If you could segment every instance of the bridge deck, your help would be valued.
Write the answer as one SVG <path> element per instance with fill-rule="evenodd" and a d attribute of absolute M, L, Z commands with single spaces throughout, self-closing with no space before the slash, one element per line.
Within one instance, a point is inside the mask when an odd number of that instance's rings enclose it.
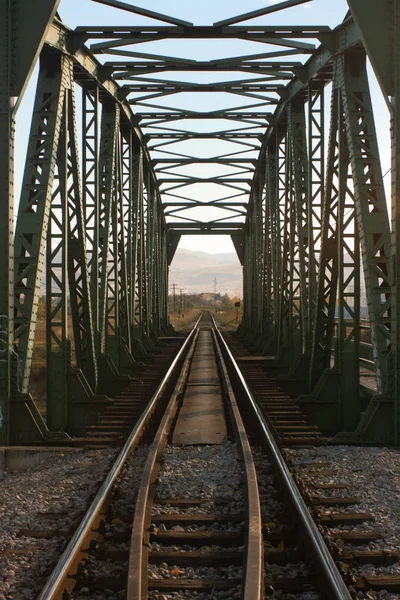
<path fill-rule="evenodd" d="M 174 432 L 172 444 L 179 445 L 210 444 L 214 445 L 223 443 L 227 436 L 227 430 L 220 384 L 212 338 L 211 330 L 203 329 L 200 333 L 192 363 L 187 387 Z"/>

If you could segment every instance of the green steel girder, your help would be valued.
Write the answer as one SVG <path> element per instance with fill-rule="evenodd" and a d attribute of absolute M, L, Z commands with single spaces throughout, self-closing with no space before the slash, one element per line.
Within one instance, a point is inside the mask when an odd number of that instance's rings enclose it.
<path fill-rule="evenodd" d="M 279 318 L 279 289 L 281 262 L 280 216 L 279 211 L 278 184 L 278 157 L 276 152 L 277 146 L 275 142 L 272 148 L 268 148 L 266 152 L 266 204 L 265 227 L 265 269 L 264 274 L 265 306 L 264 316 L 267 326 L 266 337 L 269 338 L 271 344 L 275 344 L 277 340 L 277 325 Z M 267 351 L 271 350 L 270 344 Z"/>
<path fill-rule="evenodd" d="M 257 339 L 263 329 L 264 303 L 263 275 L 264 269 L 264 240 L 263 231 L 264 225 L 263 204 L 263 195 L 264 181 L 258 178 L 254 182 L 249 204 L 245 235 L 244 258 L 244 307 L 243 324 L 246 329 Z"/>
<path fill-rule="evenodd" d="M 400 355 L 397 329 L 399 277 L 391 281 L 390 231 L 363 48 L 358 27 L 348 18 L 339 28 L 286 26 L 283 34 L 273 26 L 236 26 L 253 13 L 227 19 L 213 26 L 199 27 L 115 0 L 100 0 L 105 4 L 165 21 L 171 25 L 150 27 L 84 27 L 72 32 L 56 19 L 48 28 L 41 64 L 15 239 L 15 345 L 20 360 L 23 391 L 28 389 L 41 279 L 46 248 L 48 404 L 48 422 L 51 428 L 82 432 L 99 407 L 95 394 L 107 390 L 107 381 L 136 373 L 135 359 L 155 350 L 159 334 L 168 330 L 168 269 L 182 234 L 230 234 L 244 269 L 244 315 L 241 335 L 262 352 L 277 355 L 271 367 L 310 394 L 299 399 L 312 417 L 330 432 L 342 431 L 341 439 L 397 441 L 400 425 L 396 366 Z M 283 50 L 205 62 L 118 49 L 122 45 L 166 39 L 218 39 L 222 37 L 281 45 Z M 3 44 L 6 58 L 0 64 L 8 92 L 0 95 L 0 131 L 8 173 L 5 179 L 8 194 L 12 197 L 12 114 L 9 109 L 11 83 L 22 91 L 55 4 L 46 1 L 16 81 L 10 83 L 9 1 L 1 10 L 8 20 Z M 400 16 L 398 0 L 384 0 L 390 16 L 377 14 L 376 25 L 389 24 L 390 34 L 381 45 L 365 18 L 359 0 L 348 0 L 386 96 L 397 96 L 396 52 L 400 48 L 394 27 Z M 1 366 L 0 443 L 9 441 L 8 413 L 12 378 L 12 272 L 12 268 L 0 297 Z M 153 99 L 191 90 L 231 92 L 254 100 L 255 104 L 205 113 L 150 103 Z M 372 362 L 360 341 L 360 303 L 362 274 L 365 282 L 378 394 L 369 401 L 362 398 L 359 361 Z M 227 196 L 207 205 L 225 210 L 228 217 L 207 221 L 186 217 L 184 211 L 207 204 L 181 195 L 190 185 L 205 183 L 222 185 Z M 174 151 L 174 143 L 211 139 L 240 146 L 240 152 L 232 151 L 204 160 Z M 205 85 L 150 78 L 154 71 L 239 72 L 231 81 Z M 168 124 L 171 120 L 228 119 L 247 125 L 245 129 L 198 132 Z M 81 190 L 73 90 L 75 82 L 83 88 L 82 139 L 83 185 Z M 234 174 L 208 177 L 185 175 L 173 169 L 207 163 L 232 167 Z M 333 80 L 330 136 L 325 180 L 324 87 Z M 12 260 L 11 200 L 4 226 L 4 256 Z M 399 211 L 395 202 L 392 259 L 397 270 Z M 291 0 L 261 10 L 261 15 L 300 3 L 304 0 Z M 31 403 L 34 424 L 42 437 L 49 435 Z M 102 66 L 92 53 L 120 55 Z M 400 131 L 393 103 L 393 147 Z M 394 157 L 394 191 L 398 190 L 398 157 Z M 260 72 L 260 79 L 243 80 L 242 72 Z M 90 51 L 82 45 L 89 38 L 109 40 L 93 44 Z M 313 54 L 304 65 L 293 58 L 300 53 Z M 30 401 L 15 389 L 16 406 Z M 304 40 L 316 37 L 323 43 L 318 50 Z M 68 305 L 71 309 L 73 338 L 68 334 Z M 136 100 L 127 97 L 130 92 L 150 93 Z M 263 111 L 271 104 L 277 104 L 274 115 Z M 116 78 L 129 82 L 125 89 L 117 85 Z M 257 161 L 245 152 L 260 152 Z M 83 399 L 78 409 L 73 395 Z M 377 7 L 367 0 L 372 15 Z M 138 115 L 130 112 L 135 102 Z M 247 205 L 246 223 L 241 221 Z"/>
<path fill-rule="evenodd" d="M 272 275 L 278 264 L 278 257 L 273 258 L 269 239 L 280 237 L 281 257 L 279 291 L 280 304 L 277 318 L 272 317 L 276 328 L 267 327 L 266 353 L 277 342 L 276 368 L 285 366 L 289 378 L 310 370 L 309 386 L 313 392 L 310 400 L 303 396 L 301 400 L 316 420 L 337 431 L 350 432 L 342 439 L 378 439 L 386 417 L 386 440 L 392 440 L 392 423 L 387 406 L 376 400 L 361 403 L 360 358 L 366 354 L 360 340 L 360 266 L 361 258 L 369 313 L 378 392 L 389 391 L 386 387 L 391 329 L 390 246 L 390 232 L 369 89 L 366 72 L 365 52 L 357 40 L 351 21 L 347 21 L 309 61 L 303 69 L 302 78 L 291 82 L 275 113 L 265 137 L 260 157 L 266 156 L 268 189 L 266 211 L 269 222 L 265 231 L 265 321 L 276 313 L 271 302 L 276 284 Z M 334 85 L 326 184 L 324 192 L 324 111 L 323 88 L 333 77 Z M 277 191 L 280 224 L 274 216 L 275 188 L 268 181 L 274 178 L 273 171 L 277 172 Z M 296 349 L 309 353 L 310 362 L 296 362 Z M 245 284 L 256 281 L 250 274 L 256 263 L 250 259 Z M 264 167 L 262 159 L 257 164 L 255 178 L 259 177 Z M 333 412 L 323 405 L 323 395 L 332 402 Z M 251 199 L 246 226 L 252 227 Z M 308 102 L 308 120 L 304 119 L 304 102 Z M 328 46 L 338 52 L 334 60 Z M 251 331 L 244 319 L 244 331 Z M 326 200 L 322 214 L 323 194 Z"/>
<path fill-rule="evenodd" d="M 387 383 L 387 357 L 391 336 L 391 319 L 390 315 L 391 293 L 389 277 L 390 269 L 390 231 L 387 207 L 371 100 L 366 70 L 366 57 L 364 51 L 353 54 L 346 54 L 339 59 L 337 76 L 339 81 L 346 120 L 346 131 L 353 176 L 357 218 L 360 240 L 370 322 L 378 389 L 380 393 L 385 391 Z"/>
<path fill-rule="evenodd" d="M 348 0 L 348 4 L 350 8 L 352 15 L 360 31 L 360 35 L 386 99 L 388 102 L 390 96 L 395 96 L 396 74 L 394 67 L 395 65 L 395 29 L 397 25 L 396 18 L 399 8 L 396 0 L 381 0 L 378 4 L 373 0 Z M 377 32 L 385 33 L 377 36 Z"/>
<path fill-rule="evenodd" d="M 93 320 L 92 305 L 93 300 L 91 294 L 87 257 L 85 229 L 85 216 L 82 193 L 78 141 L 76 127 L 76 116 L 73 79 L 73 70 L 72 61 L 70 61 L 71 84 L 67 94 L 68 99 L 65 130 L 69 136 L 66 156 L 67 162 L 63 167 L 67 180 L 66 199 L 67 207 L 66 211 L 68 244 L 67 260 L 68 264 L 68 278 L 70 294 L 70 302 L 73 332 L 75 357 L 77 368 L 81 369 L 90 386 L 95 390 L 98 382 L 98 373 L 95 355 L 95 333 Z"/>
<path fill-rule="evenodd" d="M 391 313 L 392 329 L 391 334 L 390 367 L 389 371 L 387 393 L 394 403 L 394 438 L 397 446 L 400 442 L 400 341 L 399 336 L 400 308 L 400 271 L 398 258 L 400 245 L 400 204 L 398 200 L 400 196 L 400 120 L 399 116 L 400 80 L 399 75 L 400 53 L 400 8 L 398 0 L 384 0 L 378 5 L 370 0 L 362 3 L 358 0 L 348 0 L 352 15 L 360 30 L 360 34 L 387 103 L 391 114 L 392 178 L 392 218 L 391 239 L 392 247 L 391 251 L 393 274 L 391 285 Z M 374 406 L 370 412 L 373 416 L 378 407 Z"/>
<path fill-rule="evenodd" d="M 115 226 L 115 213 L 117 185 L 116 179 L 117 173 L 117 150 L 120 112 L 119 107 L 116 103 L 112 101 L 103 105 L 102 113 L 99 164 L 100 195 L 99 200 L 99 231 L 98 235 L 99 245 L 99 307 L 98 311 L 99 343 L 98 353 L 104 354 L 111 349 L 109 345 L 110 337 L 115 337 L 116 320 L 118 315 L 117 303 L 118 299 L 115 279 L 116 275 L 116 248 L 117 244 Z M 112 354 L 115 361 L 116 346 L 112 347 Z"/>
<path fill-rule="evenodd" d="M 293 198 L 295 218 L 295 233 L 293 253 L 294 257 L 292 275 L 295 279 L 293 283 L 293 299 L 296 304 L 293 308 L 293 313 L 300 311 L 300 323 L 302 346 L 302 353 L 306 354 L 309 349 L 309 299 L 310 289 L 312 285 L 310 263 L 312 259 L 309 254 L 310 235 L 312 235 L 312 230 L 309 224 L 309 217 L 308 202 L 309 198 L 308 185 L 308 161 L 306 128 L 304 104 L 294 101 L 288 106 L 288 126 L 291 148 L 293 183 Z"/>
<path fill-rule="evenodd" d="M 308 88 L 308 141 L 309 157 L 308 180 L 308 196 L 307 200 L 308 212 L 308 223 L 309 233 L 308 237 L 310 281 L 309 292 L 309 307 L 310 341 L 313 334 L 312 327 L 315 317 L 317 290 L 317 280 L 320 264 L 320 248 L 322 232 L 322 214 L 324 194 L 325 158 L 325 108 L 324 89 L 323 85 L 310 82 Z"/>
<path fill-rule="evenodd" d="M 219 39 L 224 36 L 228 39 L 243 38 L 247 37 L 263 39 L 266 37 L 278 40 L 288 38 L 300 39 L 304 38 L 309 39 L 315 35 L 332 31 L 328 26 L 315 26 L 287 25 L 279 27 L 270 25 L 217 27 L 213 26 L 195 26 L 188 29 L 168 26 L 115 26 L 109 25 L 107 26 L 79 26 L 74 31 L 80 34 L 84 34 L 87 38 L 106 39 L 114 38 L 120 40 L 132 38 L 139 41 L 142 37 L 147 41 L 151 36 L 157 41 L 161 39 L 184 39 L 188 38 L 205 39 Z M 116 44 L 113 39 L 108 46 L 100 46 L 104 49 Z M 90 49 L 101 49 L 99 45 L 92 45 Z M 284 35 L 279 32 L 284 28 Z M 295 40 L 289 40 L 295 44 Z"/>
<path fill-rule="evenodd" d="M 98 311 L 99 303 L 99 175 L 99 89 L 97 85 L 92 89 L 82 88 L 82 169 L 83 174 L 82 181 L 82 190 L 84 213 L 85 245 L 91 303 L 92 323 L 95 339 L 95 346 L 96 352 L 99 344 L 99 315 Z"/>
<path fill-rule="evenodd" d="M 42 59 L 43 67 L 40 71 L 27 153 L 27 160 L 23 177 L 21 197 L 15 235 L 15 326 L 14 339 L 21 367 L 21 388 L 24 393 L 28 390 L 41 281 L 44 260 L 47 228 L 52 194 L 66 90 L 70 83 L 69 59 L 60 55 L 43 54 Z"/>
<path fill-rule="evenodd" d="M 321 254 L 317 288 L 317 297 L 311 354 L 310 379 L 310 390 L 314 389 L 325 370 L 330 368 L 331 362 L 331 352 L 334 334 L 335 315 L 338 275 L 338 250 L 339 182 L 339 147 L 338 140 L 339 118 L 342 125 L 342 115 L 339 111 L 339 96 L 336 86 L 333 86 L 331 106 L 331 118 L 326 169 L 327 176 L 325 190 L 322 223 Z M 340 157 L 343 172 L 343 162 L 348 162 L 348 157 L 343 155 Z"/>
<path fill-rule="evenodd" d="M 40 71 L 16 232 L 15 253 L 15 346 L 19 355 L 19 371 L 24 391 L 28 390 L 33 344 L 45 251 L 47 247 L 46 272 L 47 324 L 46 328 L 48 377 L 47 386 L 47 418 L 49 427 L 55 431 L 65 430 L 81 435 L 107 400 L 98 394 L 107 390 L 110 376 L 115 382 L 124 373 L 135 374 L 133 315 L 137 314 L 136 324 L 140 331 L 155 335 L 168 329 L 167 297 L 166 226 L 158 190 L 154 187 L 154 175 L 142 137 L 128 106 L 119 100 L 119 88 L 110 80 L 100 79 L 101 68 L 85 50 L 75 50 L 71 55 L 67 29 L 55 20 L 48 33 L 50 43 L 42 53 Z M 12 414 L 21 414 L 10 429 L 8 422 L 4 442 L 8 443 L 10 431 L 14 440 L 48 439 L 51 435 L 28 394 L 20 393 L 14 383 Z M 74 96 L 77 68 L 85 77 L 77 80 L 82 86 L 82 123 L 83 185 L 81 190 Z M 146 164 L 147 181 L 131 167 L 136 163 Z M 151 203 L 158 224 L 154 227 L 147 209 Z M 71 309 L 73 339 L 68 333 L 69 309 Z M 145 182 L 148 189 L 152 188 L 152 201 L 143 193 Z M 102 136 L 99 135 L 99 106 L 101 102 Z M 11 374 L 4 379 L 11 392 Z M 10 398 L 4 406 L 4 418 L 9 410 Z M 151 292 L 152 306 L 147 302 Z"/>
<path fill-rule="evenodd" d="M 13 304 L 14 294 L 13 244 L 14 230 L 14 144 L 16 112 L 21 101 L 50 24 L 57 10 L 59 0 L 44 0 L 40 2 L 24 0 L 4 0 L 0 6 L 0 152 L 0 193 L 3 210 L 0 221 L 1 225 L 0 247 L 3 264 L 1 269 L 0 304 L 0 445 L 6 445 L 10 442 L 13 428 L 17 430 L 26 409 L 25 405 L 18 411 L 19 421 L 11 411 L 11 402 L 13 387 L 11 381 L 17 377 L 15 360 L 13 361 L 14 308 Z M 26 417 L 29 422 L 29 417 L 26 412 Z"/>

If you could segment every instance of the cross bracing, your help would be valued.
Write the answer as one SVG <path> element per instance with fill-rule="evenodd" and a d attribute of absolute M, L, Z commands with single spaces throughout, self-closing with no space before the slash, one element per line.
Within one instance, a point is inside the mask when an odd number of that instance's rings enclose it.
<path fill-rule="evenodd" d="M 169 330 L 167 308 L 168 268 L 182 235 L 230 235 L 244 270 L 244 316 L 239 335 L 259 353 L 271 357 L 270 368 L 297 397 L 311 418 L 337 440 L 399 442 L 399 349 L 397 256 L 400 248 L 397 201 L 398 157 L 396 108 L 399 1 L 385 0 L 385 11 L 371 0 L 348 0 L 350 11 L 337 27 L 268 24 L 268 16 L 304 4 L 306 0 L 288 0 L 203 26 L 117 0 L 95 0 L 115 9 L 116 24 L 123 13 L 125 25 L 81 26 L 72 31 L 56 15 L 57 0 L 45 0 L 32 20 L 37 2 L 5 2 L 0 9 L 0 23 L 4 23 L 0 122 L 4 205 L 2 247 L 0 398 L 0 442 L 50 440 L 80 434 L 107 402 L 109 391 L 140 371 L 140 364 Z M 393 218 L 390 226 L 366 64 L 368 54 L 392 113 L 393 153 Z M 39 74 L 16 225 L 13 231 L 13 135 L 16 111 L 39 52 Z M 47 423 L 42 418 L 28 392 L 39 302 L 44 281 L 46 292 Z M 191 57 L 185 50 L 186 41 L 236 41 L 239 52 L 231 55 Z M 182 51 L 169 55 L 168 42 L 180 42 Z M 148 18 L 148 25 L 136 25 L 137 16 Z M 377 27 L 371 33 L 367 12 Z"/>

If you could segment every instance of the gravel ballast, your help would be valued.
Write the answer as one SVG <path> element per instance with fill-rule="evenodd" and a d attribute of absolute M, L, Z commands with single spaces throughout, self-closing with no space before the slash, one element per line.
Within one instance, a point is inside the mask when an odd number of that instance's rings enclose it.
<path fill-rule="evenodd" d="M 261 510 L 263 523 L 272 529 L 279 530 L 287 522 L 287 508 L 279 495 L 279 489 L 277 486 L 277 481 L 272 464 L 267 454 L 262 448 L 256 447 L 252 447 L 253 457 L 256 469 L 259 489 Z M 275 548 L 271 546 L 265 545 L 265 553 L 264 574 L 266 578 L 272 578 L 277 579 L 282 578 L 286 580 L 290 579 L 297 580 L 298 578 L 307 577 L 313 569 L 306 556 L 304 561 L 282 565 L 268 562 L 268 550 L 279 550 L 279 547 Z M 283 590 L 277 589 L 274 591 L 268 592 L 267 597 L 271 600 L 321 600 L 321 596 L 317 591 L 313 590 L 301 593 L 285 593 Z M 291 548 L 294 551 L 298 550 L 298 546 L 296 545 Z M 283 517 L 284 521 L 280 521 Z"/>
<path fill-rule="evenodd" d="M 228 441 L 223 444 L 216 446 L 167 446 L 157 484 L 156 496 L 161 499 L 182 498 L 204 498 L 242 501 L 243 471 L 237 452 L 236 444 Z"/>
<path fill-rule="evenodd" d="M 386 448 L 343 446 L 332 446 L 285 451 L 295 469 L 298 476 L 310 493 L 326 496 L 357 497 L 361 502 L 352 506 L 338 508 L 334 506 L 321 508 L 325 512 L 368 512 L 374 514 L 375 522 L 365 522 L 356 526 L 341 525 L 335 528 L 320 527 L 330 546 L 339 550 L 368 549 L 400 552 L 400 451 Z M 379 531 L 382 535 L 382 539 L 378 539 L 364 545 L 337 544 L 332 535 L 341 531 Z M 361 564 L 351 568 L 350 573 L 358 577 L 365 575 L 400 575 L 400 562 L 385 566 L 375 566 L 371 564 Z M 373 597 L 382 600 L 400 600 L 400 594 L 394 594 L 384 591 L 377 591 Z M 347 488 L 338 490 L 318 490 L 317 484 L 344 484 Z M 325 462 L 329 464 L 319 470 L 316 465 Z M 359 598 L 371 598 L 371 596 L 358 593 Z"/>
<path fill-rule="evenodd" d="M 152 509 L 152 515 L 161 517 L 165 514 L 201 514 L 218 513 L 227 514 L 244 512 L 243 491 L 244 476 L 243 467 L 239 458 L 236 444 L 226 440 L 224 444 L 213 446 L 167 446 L 164 454 L 155 492 L 156 499 Z M 233 566 L 217 568 L 207 567 L 194 567 L 162 563 L 158 566 L 149 564 L 148 575 L 151 580 L 176 578 L 191 579 L 240 579 L 243 575 L 243 566 Z M 151 525 L 152 531 L 194 531 L 198 530 L 235 531 L 243 530 L 244 523 L 230 522 L 208 524 L 203 525 L 193 524 L 170 526 L 161 522 Z M 177 600 L 191 598 L 204 600 L 208 598 L 240 598 L 240 589 L 232 588 L 232 590 L 215 591 L 211 594 L 201 592 L 197 593 L 185 591 L 168 594 L 155 591 L 148 596 L 153 599 L 173 598 Z M 210 501 L 199 505 L 186 507 L 177 507 L 173 505 L 173 499 L 202 499 Z M 189 551 L 194 548 L 188 545 L 182 546 L 173 545 L 175 551 Z M 153 544 L 158 551 L 165 551 L 170 547 L 160 544 Z M 171 505 L 157 504 L 158 500 L 171 500 Z M 199 546 L 195 550 L 210 551 L 209 546 Z M 216 500 L 224 500 L 223 504 L 219 504 Z"/>
<path fill-rule="evenodd" d="M 70 536 L 79 523 L 110 468 L 118 452 L 114 449 L 104 449 L 62 453 L 49 460 L 22 473 L 6 473 L 0 485 L 0 600 L 34 600 L 67 544 Z M 144 447 L 138 449 L 128 460 L 119 479 L 118 497 L 114 504 L 121 504 L 125 511 L 133 509 L 143 466 L 148 450 Z M 21 534 L 30 529 L 35 532 L 43 530 L 54 530 L 54 537 L 42 539 Z"/>

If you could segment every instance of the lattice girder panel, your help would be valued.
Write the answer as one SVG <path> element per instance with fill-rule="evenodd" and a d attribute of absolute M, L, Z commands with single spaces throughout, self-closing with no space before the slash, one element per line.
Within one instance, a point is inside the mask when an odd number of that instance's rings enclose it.
<path fill-rule="evenodd" d="M 390 269 L 390 229 L 380 160 L 369 86 L 367 77 L 365 52 L 359 52 L 339 57 L 337 65 L 337 75 L 342 97 L 345 116 L 350 159 L 352 167 L 357 216 L 360 238 L 368 308 L 370 321 L 378 390 L 384 392 L 387 382 L 387 358 L 391 336 L 391 318 L 390 314 L 391 294 L 389 277 Z"/>
<path fill-rule="evenodd" d="M 23 392 L 28 390 L 40 292 L 40 286 L 43 270 L 47 229 L 62 119 L 66 91 L 70 85 L 70 76 L 69 59 L 63 56 L 44 53 L 41 58 L 41 63 L 27 152 L 27 159 L 23 176 L 21 196 L 15 235 L 15 326 L 14 341 L 20 364 L 20 385 Z"/>

